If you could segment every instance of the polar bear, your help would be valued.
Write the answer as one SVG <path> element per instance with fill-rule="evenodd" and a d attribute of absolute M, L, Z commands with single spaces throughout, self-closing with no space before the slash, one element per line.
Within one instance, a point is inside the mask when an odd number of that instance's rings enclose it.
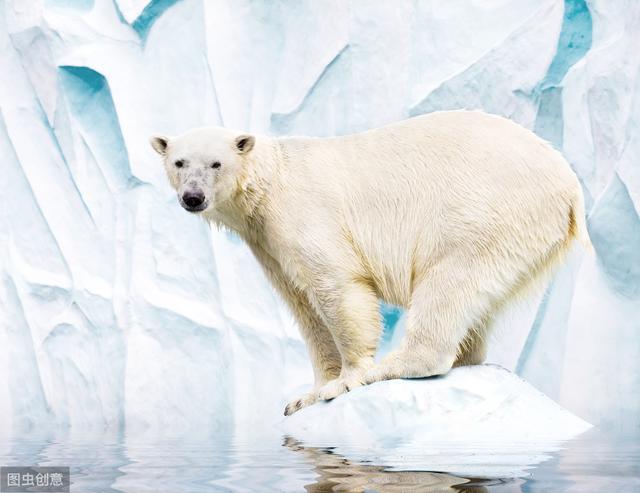
<path fill-rule="evenodd" d="M 162 156 L 168 177 L 184 209 L 236 232 L 245 241 L 296 318 L 308 349 L 315 376 L 314 390 L 286 405 L 286 416 L 319 400 L 329 400 L 360 385 L 388 379 L 442 375 L 455 366 L 479 364 L 485 359 L 487 334 L 496 313 L 511 299 L 542 279 L 562 260 L 574 240 L 588 241 L 580 182 L 560 153 L 532 132 L 507 119 L 477 111 L 447 111 L 428 114 L 353 135 L 329 138 L 255 136 L 216 127 L 198 128 L 174 138 L 152 136 L 151 146 Z M 374 365 L 374 356 L 382 329 L 379 300 L 407 308 L 406 337 L 398 348 Z"/>

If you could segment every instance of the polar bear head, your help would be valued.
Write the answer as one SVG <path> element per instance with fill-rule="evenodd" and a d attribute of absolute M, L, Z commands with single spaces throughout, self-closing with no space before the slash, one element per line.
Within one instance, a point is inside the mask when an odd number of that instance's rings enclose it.
<path fill-rule="evenodd" d="M 207 127 L 192 130 L 178 137 L 154 136 L 150 140 L 153 149 L 163 157 L 165 168 L 170 182 L 176 191 L 180 205 L 189 212 L 196 213 L 215 210 L 217 206 L 229 200 L 237 189 L 239 181 L 242 176 L 247 154 L 251 151 L 255 143 L 255 139 L 252 135 L 240 134 L 226 129 L 215 127 Z"/>

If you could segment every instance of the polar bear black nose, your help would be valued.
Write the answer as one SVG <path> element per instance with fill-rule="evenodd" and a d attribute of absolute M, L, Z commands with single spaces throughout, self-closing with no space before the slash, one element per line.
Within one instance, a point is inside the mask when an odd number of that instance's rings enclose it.
<path fill-rule="evenodd" d="M 205 197 L 203 193 L 199 191 L 184 192 L 182 199 L 185 205 L 190 208 L 194 209 L 199 207 L 204 203 Z"/>

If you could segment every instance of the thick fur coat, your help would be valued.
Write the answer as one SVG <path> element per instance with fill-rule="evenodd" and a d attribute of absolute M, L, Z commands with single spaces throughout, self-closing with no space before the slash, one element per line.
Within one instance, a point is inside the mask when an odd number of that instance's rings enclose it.
<path fill-rule="evenodd" d="M 215 127 L 197 129 L 177 138 L 154 137 L 151 144 L 164 158 L 168 176 L 183 206 L 208 220 L 236 231 L 247 243 L 294 314 L 307 345 L 315 374 L 314 390 L 287 405 L 286 415 L 319 400 L 332 398 L 356 386 L 385 379 L 445 374 L 452 366 L 482 363 L 486 355 L 487 332 L 498 310 L 513 297 L 544 277 L 563 257 L 574 239 L 587 241 L 582 192 L 576 176 L 560 154 L 532 132 L 504 118 L 473 111 L 449 111 L 429 114 L 358 134 L 332 138 L 273 138 L 247 135 Z M 379 299 L 408 308 L 406 336 L 401 346 L 375 365 L 373 359 L 381 332 Z"/>

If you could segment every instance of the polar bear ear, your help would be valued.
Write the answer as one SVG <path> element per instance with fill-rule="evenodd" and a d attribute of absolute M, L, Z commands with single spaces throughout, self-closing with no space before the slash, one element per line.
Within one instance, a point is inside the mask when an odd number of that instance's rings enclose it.
<path fill-rule="evenodd" d="M 237 152 L 242 155 L 247 153 L 254 147 L 255 141 L 255 137 L 248 135 L 239 135 L 235 140 L 235 147 Z"/>
<path fill-rule="evenodd" d="M 150 143 L 154 150 L 159 154 L 163 156 L 165 155 L 169 140 L 169 138 L 165 136 L 154 136 L 150 138 Z"/>

